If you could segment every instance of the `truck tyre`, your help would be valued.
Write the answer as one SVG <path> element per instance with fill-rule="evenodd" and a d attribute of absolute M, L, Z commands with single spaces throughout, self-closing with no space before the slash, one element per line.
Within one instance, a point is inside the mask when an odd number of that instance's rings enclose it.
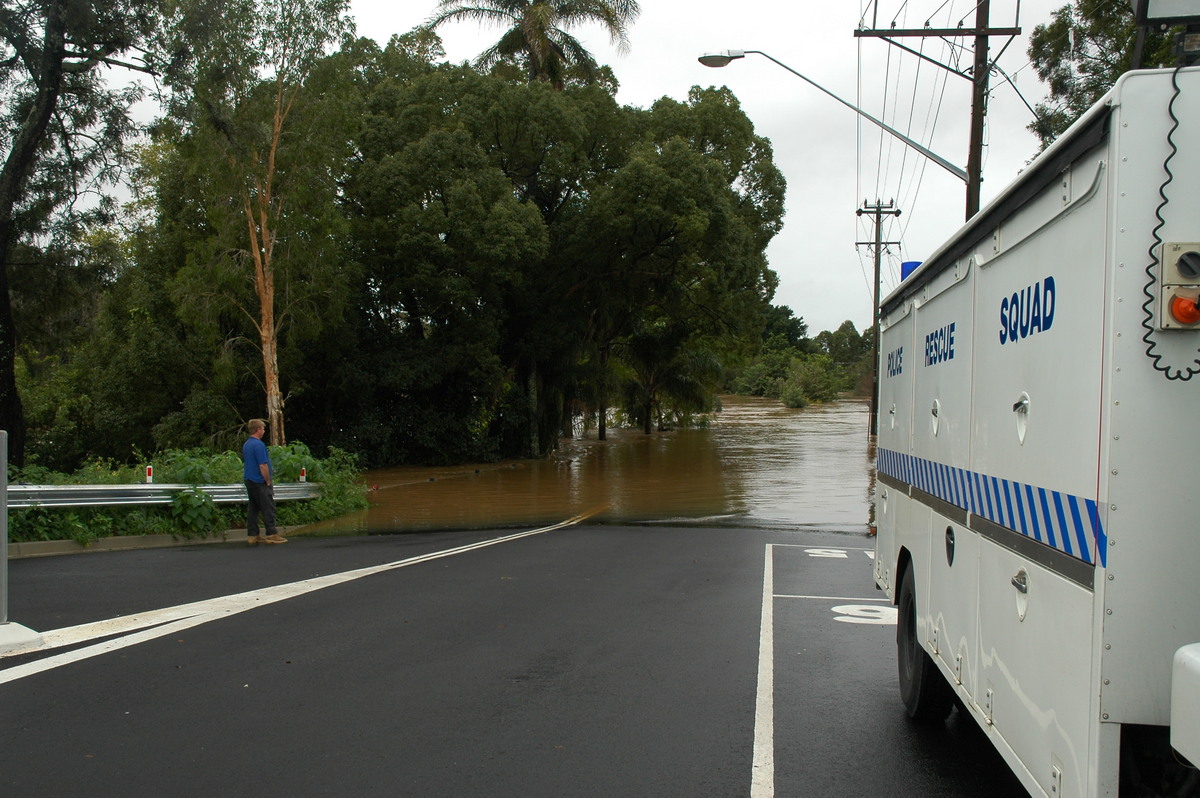
<path fill-rule="evenodd" d="M 935 723 L 944 722 L 953 706 L 954 694 L 950 687 L 921 645 L 917 637 L 916 612 L 916 593 L 912 562 L 906 566 L 901 583 L 898 605 L 897 636 L 898 671 L 901 696 L 909 717 L 918 721 Z"/>

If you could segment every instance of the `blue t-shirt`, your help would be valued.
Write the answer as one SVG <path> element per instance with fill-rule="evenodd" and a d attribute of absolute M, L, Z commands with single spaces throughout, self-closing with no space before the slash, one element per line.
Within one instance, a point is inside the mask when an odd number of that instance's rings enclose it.
<path fill-rule="evenodd" d="M 249 437 L 243 447 L 244 473 L 244 480 L 261 483 L 265 482 L 259 466 L 264 463 L 268 465 L 268 471 L 271 475 L 273 480 L 273 468 L 269 456 L 267 447 L 259 438 Z"/>

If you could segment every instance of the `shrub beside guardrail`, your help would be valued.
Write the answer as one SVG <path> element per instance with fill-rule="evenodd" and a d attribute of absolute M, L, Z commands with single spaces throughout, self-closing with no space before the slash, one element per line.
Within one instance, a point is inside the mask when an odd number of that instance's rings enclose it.
<path fill-rule="evenodd" d="M 188 538 L 218 534 L 241 524 L 245 516 L 244 505 L 247 499 L 244 484 L 200 485 L 139 483 L 119 485 L 41 485 L 9 484 L 7 494 L 11 537 L 17 541 L 72 539 L 84 545 L 100 538 L 116 535 L 167 534 Z M 321 485 L 314 483 L 276 483 L 274 493 L 277 502 L 311 501 L 322 497 Z M 281 505 L 277 508 L 281 525 L 305 522 L 328 514 L 319 511 L 297 514 Z"/>
<path fill-rule="evenodd" d="M 200 485 L 172 484 L 80 485 L 27 485 L 10 483 L 8 487 L 8 508 L 13 509 L 25 509 L 37 507 L 90 507 L 132 505 L 170 505 L 184 492 L 201 491 L 215 503 L 246 503 L 246 487 L 242 484 Z M 320 485 L 307 483 L 275 483 L 274 496 L 277 502 L 295 500 L 313 499 L 320 495 Z"/>
<path fill-rule="evenodd" d="M 165 480 L 159 484 L 138 482 L 147 465 L 114 465 L 100 461 L 89 463 L 72 475 L 57 474 L 35 466 L 11 474 L 8 489 L 9 534 L 12 541 L 74 540 L 85 545 L 104 537 L 168 534 L 189 539 L 222 534 L 232 528 L 244 527 L 246 498 L 240 459 L 235 452 L 170 451 L 157 453 L 153 458 L 155 477 Z M 298 526 L 351 513 L 367 507 L 366 491 L 352 455 L 332 448 L 327 458 L 314 458 L 303 444 L 293 443 L 283 447 L 269 447 L 276 478 L 277 521 L 280 526 Z M 303 470 L 312 482 L 297 482 Z"/>

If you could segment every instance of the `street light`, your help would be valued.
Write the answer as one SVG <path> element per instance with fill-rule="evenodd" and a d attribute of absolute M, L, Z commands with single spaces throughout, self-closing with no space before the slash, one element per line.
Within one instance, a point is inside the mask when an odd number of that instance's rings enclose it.
<path fill-rule="evenodd" d="M 764 52 L 755 50 L 728 50 L 721 53 L 707 53 L 697 59 L 705 66 L 716 68 L 724 67 L 734 60 L 742 58 L 748 53 L 760 54 L 810 84 L 900 140 L 971 186 L 971 182 L 966 171 L 956 166 L 927 148 L 816 83 L 806 76 Z M 873 317 L 872 321 L 874 370 L 869 432 L 873 436 L 877 430 L 878 384 L 878 367 L 880 339 L 880 321 L 879 304 L 881 245 L 879 236 L 880 228 L 878 213 L 883 211 L 881 207 L 877 207 L 876 228 Z M 899 216 L 900 210 L 886 211 Z"/>
<path fill-rule="evenodd" d="M 716 68 L 724 67 L 734 60 L 742 58 L 751 53 L 761 55 L 805 81 L 889 133 L 965 182 L 969 182 L 967 172 L 854 105 L 821 86 L 806 76 L 764 52 L 755 50 L 728 50 L 720 53 L 707 53 L 698 58 L 699 62 L 706 66 Z"/>

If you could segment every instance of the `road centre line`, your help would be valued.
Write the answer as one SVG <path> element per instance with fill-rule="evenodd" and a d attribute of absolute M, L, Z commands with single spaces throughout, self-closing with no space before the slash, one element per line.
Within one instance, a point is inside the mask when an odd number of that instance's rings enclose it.
<path fill-rule="evenodd" d="M 890 603 L 891 599 L 874 597 L 872 598 L 819 596 L 813 595 L 775 594 L 773 598 L 794 599 L 806 599 L 843 602 L 869 602 Z"/>
<path fill-rule="evenodd" d="M 845 551 L 854 551 L 868 553 L 874 553 L 874 547 L 858 547 L 836 546 L 815 546 L 811 544 L 783 543 L 773 543 L 775 547 L 786 548 L 815 549 L 817 548 L 826 549 L 837 549 Z"/>
<path fill-rule="evenodd" d="M 114 619 L 105 620 L 41 633 L 39 645 L 4 653 L 7 657 L 83 643 L 105 637 L 117 636 L 93 645 L 16 666 L 0 671 L 0 684 L 6 683 L 181 631 L 194 626 L 228 617 L 238 613 L 387 571 L 444 558 L 576 525 L 593 513 L 580 515 L 551 526 L 530 530 L 389 563 L 206 600 Z"/>
<path fill-rule="evenodd" d="M 751 798 L 771 798 L 774 794 L 774 756 L 773 669 L 774 655 L 773 632 L 773 564 L 774 544 L 766 544 L 765 552 L 762 605 L 760 623 L 760 640 L 757 683 L 751 792 Z"/>

